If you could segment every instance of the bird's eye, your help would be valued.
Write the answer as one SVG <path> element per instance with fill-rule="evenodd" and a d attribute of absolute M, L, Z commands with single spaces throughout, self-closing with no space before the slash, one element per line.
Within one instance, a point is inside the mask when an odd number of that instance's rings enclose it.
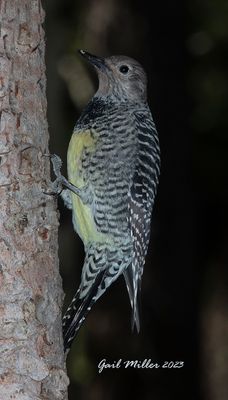
<path fill-rule="evenodd" d="M 129 67 L 126 65 L 121 65 L 119 69 L 119 71 L 123 74 L 127 74 L 129 70 Z"/>

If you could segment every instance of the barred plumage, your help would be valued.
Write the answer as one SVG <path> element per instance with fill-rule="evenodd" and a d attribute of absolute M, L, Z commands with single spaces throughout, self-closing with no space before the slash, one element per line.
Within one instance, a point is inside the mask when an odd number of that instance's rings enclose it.
<path fill-rule="evenodd" d="M 160 164 L 159 142 L 155 126 L 146 99 L 146 76 L 140 64 L 127 57 L 119 56 L 102 59 L 82 52 L 97 69 L 99 78 L 99 89 L 80 117 L 75 127 L 68 150 L 68 179 L 76 188 L 76 192 L 69 194 L 64 191 L 63 196 L 68 207 L 72 208 L 74 226 L 84 243 L 85 257 L 80 286 L 63 319 L 64 343 L 66 349 L 70 347 L 72 341 L 92 306 L 97 300 L 122 273 L 126 282 L 132 309 L 132 323 L 139 332 L 139 318 L 138 305 L 142 274 L 150 236 L 150 221 L 158 180 Z"/>

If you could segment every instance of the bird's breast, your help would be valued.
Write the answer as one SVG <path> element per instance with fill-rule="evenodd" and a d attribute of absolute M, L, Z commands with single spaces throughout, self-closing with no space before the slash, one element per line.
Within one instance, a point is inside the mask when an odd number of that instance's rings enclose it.
<path fill-rule="evenodd" d="M 87 151 L 90 154 L 95 151 L 96 141 L 91 130 L 84 130 L 86 131 L 74 132 L 69 143 L 67 159 L 68 173 L 68 177 L 71 182 L 72 183 L 79 188 L 83 187 L 86 183 L 83 178 L 82 163 L 82 159 L 83 153 Z"/>
<path fill-rule="evenodd" d="M 83 190 L 87 183 L 84 176 L 82 166 L 82 157 L 85 151 L 89 154 L 95 151 L 96 141 L 91 130 L 86 130 L 74 133 L 73 134 L 69 143 L 67 160 L 68 168 L 68 177 L 69 181 L 79 188 Z M 99 236 L 94 222 L 94 217 L 90 206 L 83 203 L 79 196 L 73 193 L 71 193 L 72 199 L 73 220 L 74 226 L 77 232 L 85 244 L 91 241 L 99 240 Z"/>

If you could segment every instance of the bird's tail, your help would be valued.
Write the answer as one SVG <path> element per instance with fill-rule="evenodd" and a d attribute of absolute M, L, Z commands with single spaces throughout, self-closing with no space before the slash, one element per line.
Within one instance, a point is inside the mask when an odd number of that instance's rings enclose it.
<path fill-rule="evenodd" d="M 98 297 L 97 296 L 97 292 L 100 285 L 101 285 L 104 278 L 104 271 L 101 271 L 97 276 L 91 288 L 85 297 L 80 298 L 81 288 L 79 288 L 74 297 L 63 318 L 63 327 L 64 347 L 64 351 L 70 348 L 71 344 L 89 312 L 91 308 L 96 301 Z"/>
<path fill-rule="evenodd" d="M 136 328 L 137 333 L 139 333 L 140 329 L 140 315 L 141 301 L 140 303 L 141 295 L 141 277 L 137 274 L 135 270 L 135 266 L 132 264 L 130 264 L 127 269 L 123 272 L 127 289 L 128 291 L 130 302 L 132 310 L 132 316 L 131 320 L 132 326 L 132 331 Z"/>
<path fill-rule="evenodd" d="M 86 253 L 86 256 L 83 268 L 81 284 L 63 318 L 63 326 L 64 348 L 65 352 L 71 345 L 73 340 L 89 312 L 91 308 L 98 299 L 106 290 L 119 276 L 128 265 L 129 255 L 123 256 L 118 255 L 118 251 L 111 250 L 106 246 L 98 246 L 95 248 L 91 247 Z"/>

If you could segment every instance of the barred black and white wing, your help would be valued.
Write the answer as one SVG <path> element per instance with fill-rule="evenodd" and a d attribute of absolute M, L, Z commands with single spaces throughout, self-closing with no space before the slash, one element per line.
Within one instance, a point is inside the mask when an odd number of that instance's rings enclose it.
<path fill-rule="evenodd" d="M 129 208 L 129 223 L 133 244 L 133 261 L 125 271 L 124 275 L 129 294 L 132 310 L 132 327 L 136 326 L 138 332 L 140 328 L 139 313 L 138 308 L 142 274 L 149 243 L 150 235 L 150 228 L 151 216 L 157 187 L 160 168 L 160 151 L 158 138 L 156 128 L 149 110 L 142 110 L 134 113 L 136 121 L 137 137 L 137 157 L 135 165 L 135 169 L 132 183 L 130 187 L 128 204 Z"/>

